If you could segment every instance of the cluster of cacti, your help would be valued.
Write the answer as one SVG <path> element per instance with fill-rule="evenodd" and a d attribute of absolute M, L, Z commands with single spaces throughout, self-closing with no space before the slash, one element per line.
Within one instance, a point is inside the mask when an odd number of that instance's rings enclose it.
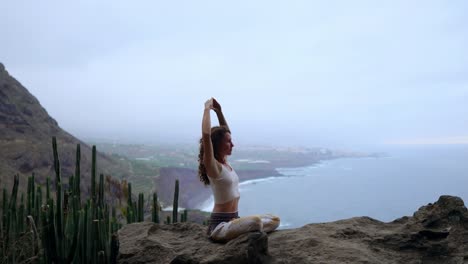
<path fill-rule="evenodd" d="M 77 149 L 76 175 L 70 177 L 68 190 L 63 190 L 62 185 L 60 167 L 56 139 L 53 139 L 54 166 L 56 175 L 55 188 L 56 186 L 55 201 L 51 198 L 49 190 L 47 192 L 48 195 L 46 203 L 42 208 L 41 217 L 42 225 L 42 245 L 44 249 L 44 261 L 48 263 L 95 263 L 96 260 L 103 259 L 108 261 L 117 253 L 112 251 L 117 249 L 111 246 L 112 232 L 115 232 L 119 227 L 113 214 L 111 220 L 109 214 L 109 208 L 108 204 L 104 202 L 104 178 L 101 173 L 98 188 L 96 188 L 96 149 L 94 145 L 92 151 L 91 192 L 90 197 L 83 206 L 80 199 L 81 195 L 80 184 L 80 148 L 78 144 Z M 111 210 L 115 213 L 115 208 Z"/>
<path fill-rule="evenodd" d="M 12 242 L 16 240 L 17 234 L 19 233 L 17 221 L 16 203 L 18 186 L 19 180 L 19 176 L 15 174 L 13 188 L 9 202 L 7 198 L 8 195 L 6 189 L 3 190 L 2 220 L 1 231 L 3 240 L 2 247 L 2 251 L 4 259 L 9 257 L 14 260 L 16 257 L 15 251 L 13 254 L 9 254 L 9 247 Z"/>
<path fill-rule="evenodd" d="M 32 255 L 41 263 L 115 263 L 118 251 L 118 241 L 115 233 L 123 225 L 118 222 L 115 207 L 110 208 L 105 199 L 104 175 L 100 173 L 99 184 L 96 183 L 96 146 L 92 149 L 91 191 L 88 199 L 82 204 L 80 165 L 81 155 L 80 144 L 77 145 L 75 174 L 69 177 L 68 186 L 62 182 L 61 171 L 56 138 L 53 136 L 52 143 L 54 162 L 54 170 L 56 175 L 54 184 L 55 194 L 51 190 L 51 179 L 47 176 L 45 186 L 45 200 L 43 204 L 43 194 L 41 185 L 36 186 L 35 175 L 30 176 L 28 180 L 26 197 L 22 193 L 19 205 L 17 201 L 18 193 L 19 175 L 15 175 L 12 192 L 9 199 L 7 189 L 3 189 L 2 211 L 0 227 L 0 243 L 1 263 L 16 263 L 17 256 L 14 250 L 9 250 L 20 235 L 28 237 L 29 245 L 33 250 Z M 144 196 L 141 192 L 138 196 L 138 203 L 132 199 L 131 184 L 128 183 L 128 196 L 126 212 L 127 223 L 139 222 L 144 221 L 145 211 Z M 177 222 L 179 189 L 179 181 L 176 179 L 173 208 L 173 221 L 169 215 L 164 223 L 169 224 Z M 160 223 L 160 207 L 157 195 L 154 192 L 152 202 L 152 222 Z M 187 209 L 180 216 L 181 222 L 187 222 Z M 151 201 L 148 197 L 148 206 Z"/>
<path fill-rule="evenodd" d="M 26 205 L 24 193 L 22 192 L 19 207 L 17 203 L 19 180 L 19 175 L 14 176 L 12 192 L 9 200 L 7 190 L 3 187 L 2 214 L 0 228 L 0 249 L 1 263 L 15 263 L 23 259 L 32 257 L 37 255 L 39 246 L 38 243 L 38 233 L 36 227 L 37 222 L 33 219 L 38 216 L 40 211 L 40 206 L 42 203 L 42 192 L 39 185 L 36 191 L 34 183 L 34 173 L 28 180 L 28 184 L 26 196 Z M 29 251 L 24 248 L 25 244 L 29 247 Z"/>
<path fill-rule="evenodd" d="M 127 208 L 126 210 L 127 224 L 138 222 L 143 222 L 144 220 L 144 210 L 145 212 L 144 203 L 144 194 L 142 193 L 141 192 L 138 196 L 138 204 L 137 202 L 132 200 L 132 192 L 131 183 L 128 183 L 128 191 Z"/>

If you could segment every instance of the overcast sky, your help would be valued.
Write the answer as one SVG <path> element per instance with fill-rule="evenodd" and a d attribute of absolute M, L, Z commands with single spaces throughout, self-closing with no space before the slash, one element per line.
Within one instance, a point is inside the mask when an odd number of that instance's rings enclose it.
<path fill-rule="evenodd" d="M 343 147 L 389 143 L 468 143 L 468 2 L 463 0 L 443 1 L 225 1 L 15 1 L 2 2 L 0 25 L 0 63 L 34 95 L 63 128 L 81 139 L 100 138 L 130 142 L 196 142 L 201 133 L 201 122 L 204 101 L 213 96 L 220 101 L 232 130 L 234 144 L 302 145 L 306 146 Z"/>

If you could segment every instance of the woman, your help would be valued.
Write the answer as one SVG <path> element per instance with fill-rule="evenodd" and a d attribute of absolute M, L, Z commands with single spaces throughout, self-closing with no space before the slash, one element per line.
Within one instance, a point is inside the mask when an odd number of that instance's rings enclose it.
<path fill-rule="evenodd" d="M 201 181 L 206 185 L 210 185 L 213 192 L 215 204 L 209 221 L 208 236 L 215 241 L 227 241 L 247 232 L 254 231 L 260 231 L 269 232 L 274 230 L 280 225 L 280 219 L 272 215 L 257 215 L 239 218 L 238 213 L 238 205 L 240 197 L 238 185 L 239 181 L 237 174 L 230 165 L 227 160 L 227 156 L 231 155 L 234 146 L 229 128 L 222 112 L 220 104 L 213 98 L 205 102 L 205 106 L 202 123 L 202 137 L 200 141 L 199 166 L 199 176 Z M 214 110 L 217 115 L 220 126 L 211 127 L 210 110 Z"/>

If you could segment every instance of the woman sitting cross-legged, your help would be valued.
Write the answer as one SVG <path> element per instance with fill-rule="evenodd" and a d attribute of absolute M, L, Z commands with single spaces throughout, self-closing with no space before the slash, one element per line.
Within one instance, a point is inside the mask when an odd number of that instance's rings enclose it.
<path fill-rule="evenodd" d="M 209 220 L 208 234 L 209 238 L 215 241 L 227 241 L 235 238 L 242 234 L 253 231 L 259 231 L 270 232 L 276 229 L 280 223 L 279 217 L 268 214 L 243 217 L 238 217 L 238 205 L 240 197 L 239 188 L 239 180 L 238 176 L 227 160 L 227 156 L 231 155 L 234 146 L 229 128 L 222 112 L 220 104 L 213 98 L 205 102 L 205 106 L 202 123 L 202 137 L 200 141 L 199 166 L 199 176 L 201 181 L 206 185 L 210 185 L 213 193 L 215 204 Z M 211 127 L 210 110 L 214 110 L 217 115 L 220 126 Z"/>

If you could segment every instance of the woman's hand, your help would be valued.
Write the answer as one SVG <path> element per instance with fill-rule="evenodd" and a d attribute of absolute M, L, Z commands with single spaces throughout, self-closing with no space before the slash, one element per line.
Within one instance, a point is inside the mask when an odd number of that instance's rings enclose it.
<path fill-rule="evenodd" d="M 207 109 L 209 110 L 214 109 L 214 98 L 211 98 L 205 102 L 205 110 Z"/>
<path fill-rule="evenodd" d="M 213 103 L 213 108 L 212 108 L 215 112 L 219 113 L 218 112 L 220 113 L 221 111 L 222 113 L 221 106 L 217 100 L 213 98 L 212 97 Z"/>

